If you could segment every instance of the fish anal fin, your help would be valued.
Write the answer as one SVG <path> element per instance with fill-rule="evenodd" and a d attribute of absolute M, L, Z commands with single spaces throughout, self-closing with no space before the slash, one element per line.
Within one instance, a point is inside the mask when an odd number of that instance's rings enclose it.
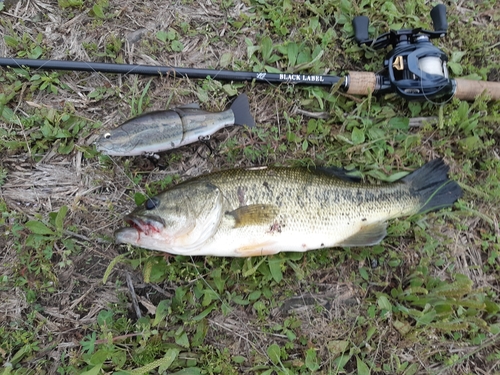
<path fill-rule="evenodd" d="M 241 247 L 236 250 L 235 254 L 238 254 L 235 256 L 246 257 L 251 257 L 258 256 L 271 255 L 275 254 L 280 251 L 272 248 L 276 246 L 276 243 L 272 242 L 263 242 L 261 243 L 252 244 L 245 246 Z"/>
<path fill-rule="evenodd" d="M 335 246 L 348 247 L 353 247 L 372 246 L 380 243 L 387 233 L 387 222 L 377 222 L 372 224 L 362 226 L 360 230 L 356 233 L 348 238 L 347 238 Z"/>
<path fill-rule="evenodd" d="M 240 207 L 232 211 L 225 213 L 233 218 L 234 218 L 234 228 L 242 227 L 246 226 L 268 224 L 273 222 L 278 214 L 279 210 L 278 206 L 266 204 L 256 204 L 254 205 L 249 205 Z"/>

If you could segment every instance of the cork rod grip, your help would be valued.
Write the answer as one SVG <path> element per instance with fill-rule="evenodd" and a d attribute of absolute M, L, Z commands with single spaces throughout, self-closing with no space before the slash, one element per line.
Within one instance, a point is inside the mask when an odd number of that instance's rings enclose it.
<path fill-rule="evenodd" d="M 358 72 L 348 71 L 348 88 L 347 93 L 354 95 L 368 95 L 369 92 L 374 93 L 376 86 L 376 77 L 375 73 L 367 72 Z"/>
<path fill-rule="evenodd" d="M 455 96 L 460 99 L 465 100 L 472 101 L 481 94 L 485 91 L 489 97 L 493 100 L 500 100 L 500 82 L 478 81 L 458 78 L 455 79 L 456 85 Z"/>

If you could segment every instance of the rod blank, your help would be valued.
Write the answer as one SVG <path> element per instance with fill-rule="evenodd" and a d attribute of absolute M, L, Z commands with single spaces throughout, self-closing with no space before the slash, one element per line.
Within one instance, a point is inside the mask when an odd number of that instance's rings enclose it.
<path fill-rule="evenodd" d="M 136 74 L 150 76 L 161 76 L 202 79 L 209 77 L 213 79 L 225 81 L 251 81 L 255 80 L 265 83 L 274 83 L 279 84 L 283 83 L 305 85 L 333 86 L 343 78 L 337 76 L 323 75 L 310 75 L 302 74 L 241 72 L 224 70 L 173 67 L 169 66 L 158 66 L 125 64 L 103 63 L 80 61 L 48 60 L 25 59 L 11 58 L 0 58 L 0 66 L 4 66 L 16 68 L 26 67 L 47 70 L 55 70 L 78 71 L 95 72 L 119 74 Z"/>

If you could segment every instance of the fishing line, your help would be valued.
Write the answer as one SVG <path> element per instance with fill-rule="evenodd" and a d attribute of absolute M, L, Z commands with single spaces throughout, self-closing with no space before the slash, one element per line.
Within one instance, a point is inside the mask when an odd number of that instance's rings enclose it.
<path fill-rule="evenodd" d="M 144 189 L 132 179 L 118 163 L 111 157 L 108 158 L 112 161 L 112 162 L 123 174 L 134 186 L 135 187 L 139 189 L 148 199 L 151 198 L 148 193 L 144 191 Z"/>
<path fill-rule="evenodd" d="M 449 95 L 449 98 L 442 102 L 436 102 L 432 101 L 432 99 L 426 95 L 423 85 L 423 80 L 420 80 L 420 85 L 422 92 L 422 94 L 425 100 L 430 103 L 437 106 L 441 106 L 445 104 L 446 104 L 452 100 L 454 95 Z"/>

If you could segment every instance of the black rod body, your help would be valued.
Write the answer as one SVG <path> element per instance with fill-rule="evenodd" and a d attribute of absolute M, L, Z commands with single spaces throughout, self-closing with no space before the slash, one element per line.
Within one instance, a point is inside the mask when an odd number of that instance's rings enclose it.
<path fill-rule="evenodd" d="M 321 75 L 311 75 L 295 73 L 294 74 L 282 73 L 270 73 L 240 72 L 224 70 L 170 67 L 171 66 L 157 66 L 125 64 L 102 63 L 79 61 L 47 60 L 8 58 L 0 58 L 0 66 L 17 68 L 26 67 L 45 70 L 60 70 L 93 72 L 123 74 L 135 74 L 151 76 L 163 76 L 193 78 L 197 78 L 204 79 L 209 77 L 215 80 L 230 81 L 255 81 L 263 83 L 276 83 L 301 84 L 325 86 L 332 86 L 338 83 L 342 78 L 337 76 Z"/>

